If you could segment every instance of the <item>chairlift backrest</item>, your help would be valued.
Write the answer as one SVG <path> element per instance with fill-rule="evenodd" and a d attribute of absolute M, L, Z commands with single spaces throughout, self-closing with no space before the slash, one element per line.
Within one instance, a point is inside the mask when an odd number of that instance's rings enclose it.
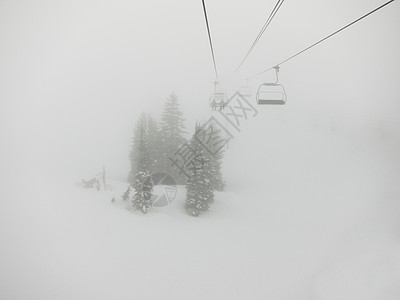
<path fill-rule="evenodd" d="M 242 86 L 239 91 L 240 94 L 245 97 L 251 97 L 252 95 L 252 93 L 250 87 L 246 86 Z"/>

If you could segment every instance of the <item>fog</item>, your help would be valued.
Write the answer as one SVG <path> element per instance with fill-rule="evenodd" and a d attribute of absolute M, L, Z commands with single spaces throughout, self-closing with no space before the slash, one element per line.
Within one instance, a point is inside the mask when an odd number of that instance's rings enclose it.
<path fill-rule="evenodd" d="M 63 162 L 66 168 L 82 167 L 82 161 L 90 169 L 105 163 L 115 175 L 122 176 L 126 173 L 127 156 L 133 125 L 138 115 L 143 111 L 152 112 L 156 117 L 161 111 L 164 101 L 172 91 L 176 91 L 187 118 L 187 127 L 193 127 L 194 120 L 209 117 L 208 99 L 213 87 L 214 76 L 201 3 L 148 1 L 95 1 L 64 2 L 44 1 L 1 1 L 0 23 L 1 45 L 0 54 L 1 72 L 1 118 L 4 143 L 12 154 L 27 148 L 43 158 L 43 167 L 55 156 L 57 163 Z M 287 108 L 291 110 L 312 111 L 327 113 L 346 113 L 382 119 L 399 118 L 400 105 L 398 101 L 400 72 L 398 66 L 399 40 L 396 30 L 399 26 L 398 14 L 399 8 L 396 2 L 282 66 L 279 79 L 285 84 L 289 97 Z M 285 3 L 240 71 L 234 72 L 264 22 L 273 4 L 260 1 L 237 3 L 225 1 L 209 2 L 207 6 L 221 84 L 230 95 L 245 83 L 245 78 L 270 67 L 299 51 L 379 5 L 380 1 L 356 1 L 348 2 L 312 1 L 297 3 Z M 269 72 L 249 82 L 254 93 L 261 82 L 274 79 L 274 74 Z M 265 119 L 262 114 L 270 108 L 260 107 L 259 119 Z M 258 127 L 253 134 L 263 134 Z"/>
<path fill-rule="evenodd" d="M 0 5 L 0 171 L 2 207 L 7 210 L 7 200 L 17 189 L 36 180 L 43 182 L 57 178 L 70 185 L 84 177 L 93 176 L 105 165 L 110 180 L 126 181 L 129 170 L 129 153 L 134 125 L 144 110 L 159 118 L 166 98 L 173 92 L 177 94 L 185 119 L 189 138 L 197 120 L 206 120 L 211 116 L 209 100 L 215 78 L 201 1 L 125 1 L 121 0 L 109 1 L 15 1 L 1 0 Z M 235 132 L 226 154 L 224 169 L 228 189 L 250 201 L 252 196 L 259 197 L 266 188 L 266 195 L 276 195 L 282 211 L 292 205 L 287 201 L 293 194 L 308 195 L 313 191 L 315 198 L 326 197 L 324 203 L 306 202 L 297 208 L 302 212 L 331 210 L 332 224 L 338 216 L 346 224 L 356 215 L 371 215 L 378 211 L 381 220 L 391 220 L 385 226 L 392 235 L 399 219 L 390 213 L 399 212 L 397 183 L 400 175 L 400 59 L 400 3 L 396 1 L 386 7 L 281 66 L 279 81 L 285 86 L 288 97 L 285 107 L 256 106 L 254 94 L 262 82 L 275 81 L 273 70 L 248 81 L 254 95 L 250 100 L 258 114 L 244 123 L 241 132 Z M 234 72 L 264 23 L 275 2 L 258 0 L 242 1 L 217 0 L 206 3 L 221 85 L 229 96 L 246 83 L 246 78 L 273 66 L 382 4 L 380 0 L 326 1 L 309 0 L 285 2 L 240 71 Z M 346 204 L 347 197 L 353 199 L 343 214 L 328 201 L 338 197 Z M 344 197 L 334 194 L 340 190 Z"/>

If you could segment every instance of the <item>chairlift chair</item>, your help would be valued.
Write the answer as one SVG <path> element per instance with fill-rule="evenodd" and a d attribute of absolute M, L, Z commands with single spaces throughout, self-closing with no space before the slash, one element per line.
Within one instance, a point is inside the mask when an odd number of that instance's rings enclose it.
<path fill-rule="evenodd" d="M 217 88 L 216 87 L 218 83 L 219 82 L 215 82 L 214 84 L 215 86 L 214 93 L 210 96 L 209 103 L 209 104 L 212 109 L 213 110 L 217 110 L 217 108 L 220 110 L 224 109 L 226 106 L 228 102 L 228 97 L 225 93 L 221 92 L 217 92 Z"/>
<path fill-rule="evenodd" d="M 285 89 L 283 85 L 278 83 L 278 78 L 279 66 L 275 66 L 274 68 L 276 72 L 276 78 L 277 78 L 275 83 L 262 83 L 259 88 L 256 96 L 257 104 L 264 105 L 264 104 L 269 105 L 284 105 L 286 102 L 287 97 Z"/>
<path fill-rule="evenodd" d="M 250 88 L 247 82 L 247 84 L 241 87 L 239 91 L 240 94 L 244 97 L 250 97 L 252 96 L 252 92 Z"/>
<path fill-rule="evenodd" d="M 217 108 L 221 110 L 221 109 L 225 108 L 228 102 L 228 98 L 226 94 L 224 93 L 213 93 L 210 98 L 209 102 L 212 109 L 213 110 L 217 110 Z"/>
<path fill-rule="evenodd" d="M 257 93 L 256 98 L 258 104 L 280 105 L 284 105 L 286 102 L 286 98 L 287 98 L 285 90 L 283 85 L 276 83 L 264 83 L 260 85 L 260 86 Z"/>

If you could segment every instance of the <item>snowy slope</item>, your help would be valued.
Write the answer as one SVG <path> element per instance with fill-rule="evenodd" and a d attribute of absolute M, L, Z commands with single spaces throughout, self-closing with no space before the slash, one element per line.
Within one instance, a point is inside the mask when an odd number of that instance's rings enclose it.
<path fill-rule="evenodd" d="M 328 299 L 400 299 L 399 284 L 400 280 L 399 203 L 400 190 L 397 182 L 400 177 L 398 135 L 367 134 L 363 129 L 331 130 L 322 126 L 311 129 L 307 123 L 280 120 L 256 133 L 269 137 L 267 142 L 261 143 L 246 129 L 236 137 L 227 153 L 225 171 L 228 183 L 227 192 L 217 193 L 215 203 L 209 212 L 195 218 L 186 215 L 183 206 L 185 194 L 184 187 L 179 188 L 176 200 L 169 207 L 153 209 L 147 216 L 132 211 L 127 203 L 120 199 L 126 187 L 126 183 L 110 180 L 111 190 L 107 192 L 83 189 L 75 184 L 81 177 L 63 177 L 59 174 L 40 172 L 31 164 L 25 181 L 17 180 L 24 167 L 17 168 L 16 174 L 7 176 L 1 192 L 0 229 L 1 244 L 0 255 L 0 299 Z M 249 148 L 252 154 L 244 157 Z"/>

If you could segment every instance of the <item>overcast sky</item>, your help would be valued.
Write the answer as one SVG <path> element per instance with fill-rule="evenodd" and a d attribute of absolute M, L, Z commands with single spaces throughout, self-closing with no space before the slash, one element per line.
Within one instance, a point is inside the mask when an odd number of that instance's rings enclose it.
<path fill-rule="evenodd" d="M 0 130 L 3 156 L 9 162 L 17 158 L 21 161 L 26 153 L 32 153 L 28 161 L 52 166 L 63 161 L 63 166 L 90 171 L 104 163 L 120 170 L 119 176 L 127 171 L 128 153 L 132 130 L 138 116 L 143 111 L 153 112 L 158 118 L 166 97 L 173 91 L 177 93 L 190 126 L 196 120 L 209 116 L 208 100 L 215 79 L 202 8 L 201 1 L 170 0 L 126 1 L 122 0 L 36 1 L 0 0 Z M 396 0 L 390 5 L 282 66 L 280 76 L 288 94 L 286 109 L 290 111 L 314 111 L 353 114 L 378 118 L 400 118 L 400 33 L 400 2 Z M 320 0 L 286 1 L 248 59 L 239 72 L 235 71 L 277 1 L 248 0 L 244 1 L 206 0 L 221 85 L 231 94 L 243 84 L 245 78 L 274 65 L 384 3 L 382 0 Z M 250 85 L 254 92 L 262 81 L 273 80 L 273 73 L 269 72 L 251 81 Z M 261 117 L 265 107 L 259 108 Z"/>

